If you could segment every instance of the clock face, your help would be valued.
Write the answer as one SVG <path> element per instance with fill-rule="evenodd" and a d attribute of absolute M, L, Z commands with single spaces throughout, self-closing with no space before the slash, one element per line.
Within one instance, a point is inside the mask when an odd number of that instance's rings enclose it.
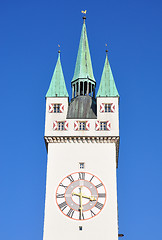
<path fill-rule="evenodd" d="M 100 213 L 104 206 L 106 201 L 106 190 L 104 185 L 100 179 L 94 175 L 90 173 L 86 172 L 77 172 L 69 175 L 62 180 L 57 188 L 56 193 L 56 202 L 59 208 L 64 215 L 72 219 L 77 220 L 86 220 L 96 216 L 96 215 Z"/>

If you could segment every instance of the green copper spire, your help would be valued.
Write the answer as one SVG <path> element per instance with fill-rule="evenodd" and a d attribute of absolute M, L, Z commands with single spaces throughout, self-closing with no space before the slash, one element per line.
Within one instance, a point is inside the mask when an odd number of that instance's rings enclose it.
<path fill-rule="evenodd" d="M 61 64 L 60 57 L 60 50 L 58 53 L 58 58 L 54 72 L 52 78 L 50 85 L 50 86 L 46 95 L 46 97 L 67 97 L 69 96 L 66 88 L 64 77 Z"/>
<path fill-rule="evenodd" d="M 80 41 L 78 53 L 76 63 L 74 74 L 72 81 L 72 82 L 78 79 L 90 79 L 95 82 L 94 76 L 93 73 L 92 65 L 91 60 L 89 48 L 87 35 L 85 21 L 86 17 L 83 17 L 84 20 L 82 29 Z"/>
<path fill-rule="evenodd" d="M 104 67 L 102 75 L 100 84 L 99 89 L 97 95 L 97 97 L 119 97 L 119 96 L 115 83 L 112 73 L 110 65 L 108 60 L 108 56 L 106 53 L 106 58 Z"/>

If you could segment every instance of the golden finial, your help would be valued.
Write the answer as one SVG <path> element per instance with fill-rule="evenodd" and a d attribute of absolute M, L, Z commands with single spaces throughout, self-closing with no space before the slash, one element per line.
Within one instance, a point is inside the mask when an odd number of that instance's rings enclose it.
<path fill-rule="evenodd" d="M 82 9 L 81 13 L 84 14 L 83 18 L 84 20 L 84 24 L 85 22 L 86 16 L 85 16 L 87 12 L 87 10 L 85 10 L 83 11 Z"/>
<path fill-rule="evenodd" d="M 58 53 L 60 53 L 60 45 L 58 43 L 58 49 L 59 47 Z"/>

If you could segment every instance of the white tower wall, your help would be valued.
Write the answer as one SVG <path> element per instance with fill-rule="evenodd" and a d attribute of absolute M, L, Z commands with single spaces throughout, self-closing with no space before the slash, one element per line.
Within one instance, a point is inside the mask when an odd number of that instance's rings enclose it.
<path fill-rule="evenodd" d="M 63 239 L 79 240 L 86 239 L 91 239 L 95 240 L 102 239 L 118 240 L 117 211 L 117 201 L 116 178 L 116 147 L 115 143 L 87 143 L 69 142 L 67 143 L 48 143 L 48 153 L 47 176 L 46 195 L 45 212 L 44 235 L 44 240 Z M 106 203 L 103 210 L 95 217 L 89 220 L 79 221 L 71 219 L 63 215 L 63 214 L 57 206 L 55 197 L 56 189 L 61 180 L 70 173 L 81 171 L 79 169 L 79 162 L 85 162 L 85 172 L 87 171 L 96 175 L 102 180 L 106 188 L 107 194 Z M 79 232 L 79 226 L 83 226 L 83 230 Z"/>
<path fill-rule="evenodd" d="M 66 119 L 68 108 L 68 98 L 47 98 L 46 105 L 45 139 L 48 146 L 47 181 L 46 186 L 45 219 L 44 224 L 44 240 L 62 239 L 69 238 L 72 240 L 78 239 L 78 240 L 91 238 L 95 240 L 101 239 L 118 240 L 118 227 L 117 198 L 116 175 L 116 169 L 118 156 L 119 130 L 119 126 L 118 97 L 111 98 L 106 97 L 104 98 L 97 98 L 97 119 Z M 79 166 L 79 162 L 85 162 L 85 167 L 84 171 L 91 173 L 99 177 L 103 182 L 106 188 L 107 194 L 105 206 L 99 214 L 91 219 L 87 220 L 74 220 L 67 217 L 61 212 L 56 203 L 56 190 L 61 180 L 66 176 L 72 173 L 80 171 Z M 97 121 L 111 121 L 111 129 L 108 131 L 97 131 L 95 126 Z M 89 129 L 84 131 L 76 131 L 74 127 L 74 121 L 88 121 L 90 125 Z M 68 121 L 68 130 L 64 131 L 53 130 L 53 121 Z M 49 104 L 64 104 L 64 111 L 61 113 L 49 113 Z M 114 112 L 100 112 L 100 104 L 110 103 L 115 105 Z M 79 226 L 82 226 L 82 231 L 79 230 Z"/>

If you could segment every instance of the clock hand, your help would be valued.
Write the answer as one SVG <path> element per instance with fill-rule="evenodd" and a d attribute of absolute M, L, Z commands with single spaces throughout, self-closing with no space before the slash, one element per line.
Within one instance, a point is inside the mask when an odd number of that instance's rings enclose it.
<path fill-rule="evenodd" d="M 89 196 L 83 195 L 81 196 L 84 198 L 90 199 L 90 201 L 95 201 L 97 199 L 93 196 Z M 79 196 L 80 198 L 81 194 L 79 192 L 79 194 L 74 192 L 73 191 L 72 195 Z"/>
<path fill-rule="evenodd" d="M 81 197 L 80 196 L 80 192 L 79 194 L 74 192 L 72 193 L 72 197 L 73 195 Z"/>
<path fill-rule="evenodd" d="M 90 201 L 96 201 L 96 198 L 94 196 L 90 196 L 82 195 L 83 199 L 84 198 L 90 199 Z"/>
<path fill-rule="evenodd" d="M 81 220 L 83 210 L 82 203 L 82 186 L 80 186 L 80 218 Z"/>
<path fill-rule="evenodd" d="M 82 219 L 83 213 L 83 209 L 82 198 L 85 198 L 90 200 L 91 201 L 96 201 L 96 198 L 93 196 L 89 196 L 83 195 L 82 190 L 82 186 L 80 186 L 79 190 L 80 188 L 80 193 L 77 193 L 73 192 L 72 195 L 73 197 L 74 195 L 79 197 L 80 202 L 79 206 L 80 205 L 79 209 L 80 211 L 80 219 Z"/>

